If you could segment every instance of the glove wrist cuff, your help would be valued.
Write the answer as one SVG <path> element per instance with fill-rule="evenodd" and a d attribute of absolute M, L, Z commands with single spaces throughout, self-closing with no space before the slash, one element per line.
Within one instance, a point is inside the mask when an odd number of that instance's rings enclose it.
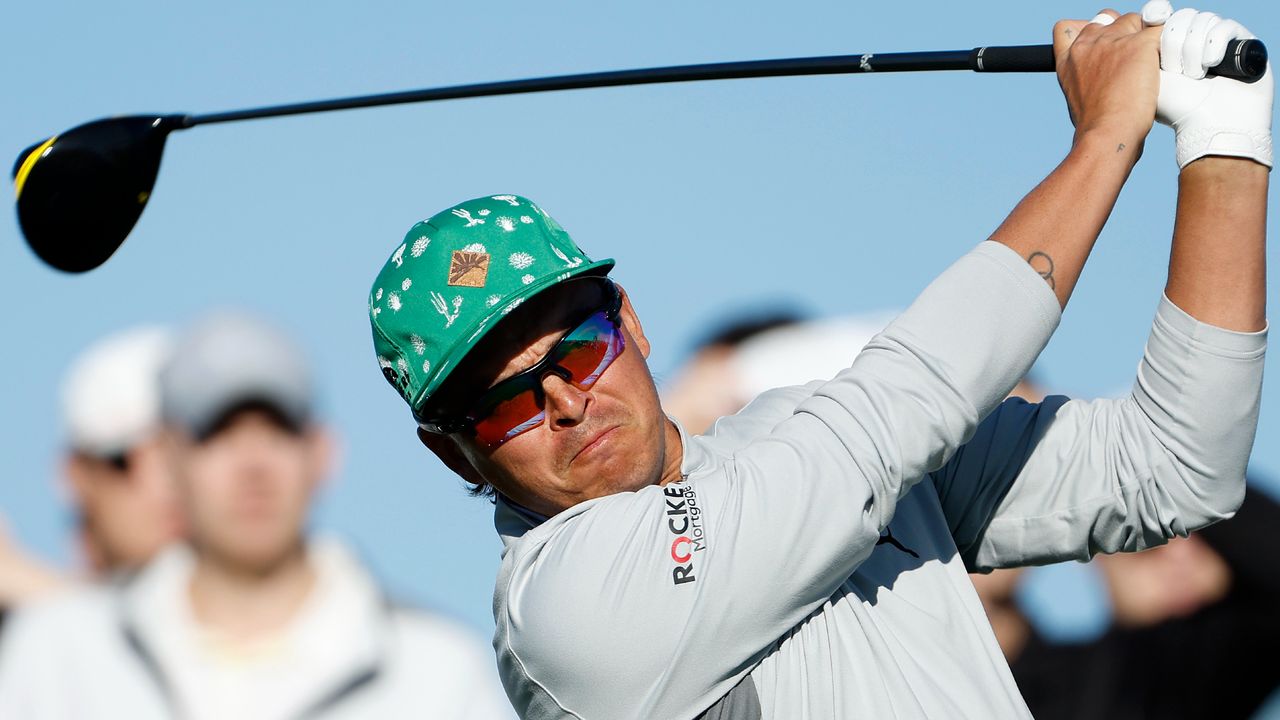
<path fill-rule="evenodd" d="M 1273 164 L 1272 159 L 1272 140 L 1270 131 L 1244 131 L 1236 129 L 1211 127 L 1182 130 L 1176 134 L 1175 141 L 1177 163 L 1180 169 L 1196 159 L 1207 156 L 1222 156 L 1248 158 L 1271 168 Z"/>

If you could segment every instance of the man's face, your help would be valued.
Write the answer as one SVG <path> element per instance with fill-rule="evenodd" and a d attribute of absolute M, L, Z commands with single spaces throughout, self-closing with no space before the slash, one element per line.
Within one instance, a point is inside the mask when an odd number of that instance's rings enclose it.
<path fill-rule="evenodd" d="M 650 348 L 625 293 L 620 316 L 625 348 L 590 388 L 585 391 L 549 372 L 540 383 L 545 395 L 545 421 L 492 450 L 478 443 L 467 432 L 443 437 L 420 432 L 420 438 L 455 470 L 474 483 L 482 479 L 521 505 L 549 516 L 591 498 L 637 489 L 661 481 L 670 431 L 645 359 Z M 492 331 L 441 391 L 440 411 L 447 413 L 465 405 L 465 400 L 526 369 L 547 355 L 565 333 L 603 303 L 605 297 L 595 282 L 576 282 L 546 291 L 525 304 Z"/>
<path fill-rule="evenodd" d="M 70 457 L 66 468 L 82 520 L 85 550 L 93 569 L 104 572 L 133 569 L 144 564 L 165 545 L 179 537 L 183 529 L 182 516 L 177 502 L 173 477 L 158 439 L 153 438 L 137 444 L 115 461 L 75 454 Z"/>
<path fill-rule="evenodd" d="M 199 441 L 175 432 L 172 445 L 176 473 L 190 527 L 190 539 L 197 551 L 208 554 L 224 564 L 249 572 L 267 571 L 301 547 L 311 496 L 328 469 L 328 443 L 317 429 L 297 431 L 286 426 L 267 410 L 247 409 L 232 414 L 211 436 Z"/>

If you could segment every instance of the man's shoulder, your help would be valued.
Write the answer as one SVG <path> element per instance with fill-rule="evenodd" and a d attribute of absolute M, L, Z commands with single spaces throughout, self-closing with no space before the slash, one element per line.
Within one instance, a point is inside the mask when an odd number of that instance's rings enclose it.
<path fill-rule="evenodd" d="M 735 414 L 723 416 L 705 434 L 683 438 L 689 446 L 686 450 L 692 462 L 686 463 L 686 472 L 695 472 L 710 467 L 732 455 L 755 440 L 768 436 L 779 423 L 791 416 L 802 403 L 813 395 L 824 384 L 820 379 L 802 385 L 778 387 L 764 392 L 754 398 Z"/>
<path fill-rule="evenodd" d="M 572 637 L 591 636 L 593 626 L 612 617 L 617 608 L 617 595 L 623 587 L 662 587 L 671 583 L 672 541 L 691 528 L 688 493 L 693 483 L 674 483 L 663 486 L 655 485 L 589 500 L 554 516 L 510 546 L 502 561 L 494 592 L 494 609 L 500 641 L 504 633 L 515 628 L 521 636 L 551 639 L 558 645 L 571 642 Z"/>

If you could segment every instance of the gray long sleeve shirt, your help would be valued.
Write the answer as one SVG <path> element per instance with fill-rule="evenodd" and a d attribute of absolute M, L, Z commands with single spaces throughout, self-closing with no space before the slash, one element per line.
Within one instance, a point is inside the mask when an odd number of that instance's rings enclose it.
<path fill-rule="evenodd" d="M 1060 308 L 1044 281 L 1008 247 L 987 241 L 953 265 L 833 380 L 767 392 L 737 415 L 721 420 L 707 436 L 684 438 L 683 481 L 586 501 L 543 522 L 500 500 L 495 521 L 506 546 L 495 592 L 496 648 L 505 686 L 521 717 L 674 719 L 1001 718 L 1029 716 L 966 572 L 1089 557 L 1097 552 L 1139 551 L 1231 515 L 1242 499 L 1244 471 L 1256 428 L 1266 333 L 1236 333 L 1202 324 L 1162 299 L 1131 396 L 1118 400 L 1001 401 L 1029 368 L 1058 324 Z"/>

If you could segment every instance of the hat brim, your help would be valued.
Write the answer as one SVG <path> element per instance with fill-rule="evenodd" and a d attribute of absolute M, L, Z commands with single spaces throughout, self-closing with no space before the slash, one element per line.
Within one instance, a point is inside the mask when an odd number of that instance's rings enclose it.
<path fill-rule="evenodd" d="M 467 339 L 457 344 L 432 368 L 429 378 L 413 399 L 411 406 L 415 415 L 419 414 L 424 404 L 447 379 L 451 372 L 459 366 L 466 357 L 500 322 L 510 310 L 513 303 L 523 303 L 546 290 L 578 277 L 590 276 L 605 277 L 613 268 L 616 262 L 611 258 L 605 258 L 547 277 L 523 287 L 520 292 L 504 298 L 493 306 L 493 310 L 474 323 L 468 329 Z"/>

